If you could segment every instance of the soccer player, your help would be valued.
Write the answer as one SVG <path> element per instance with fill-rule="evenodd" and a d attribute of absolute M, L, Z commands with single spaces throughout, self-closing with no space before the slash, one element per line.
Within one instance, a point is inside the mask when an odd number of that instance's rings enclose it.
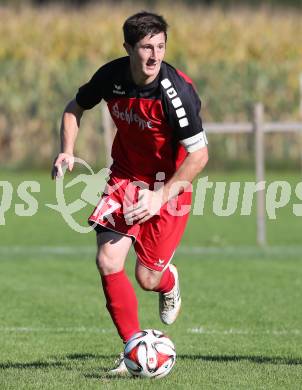
<path fill-rule="evenodd" d="M 135 275 L 140 286 L 145 290 L 159 293 L 159 310 L 162 323 L 171 324 L 177 319 L 181 304 L 178 271 L 171 261 L 182 236 L 188 219 L 192 188 L 190 184 L 208 162 L 207 141 L 199 114 L 201 103 L 190 78 L 164 61 L 167 39 L 167 24 L 162 16 L 147 12 L 140 12 L 128 18 L 123 25 L 124 47 L 128 55 L 101 66 L 87 83 L 80 87 L 76 96 L 67 106 L 63 114 L 61 132 L 61 153 L 56 157 L 53 168 L 53 177 L 61 177 L 63 164 L 67 164 L 72 171 L 74 146 L 83 112 L 93 108 L 104 98 L 117 129 L 112 148 L 113 162 L 107 188 L 89 219 L 89 223 L 95 226 L 98 247 L 96 259 L 102 282 L 107 308 L 121 338 L 124 343 L 140 329 L 138 314 L 138 304 L 135 291 L 124 270 L 125 261 L 132 243 L 137 256 Z M 121 354 L 113 373 L 119 374 L 127 371 Z"/>

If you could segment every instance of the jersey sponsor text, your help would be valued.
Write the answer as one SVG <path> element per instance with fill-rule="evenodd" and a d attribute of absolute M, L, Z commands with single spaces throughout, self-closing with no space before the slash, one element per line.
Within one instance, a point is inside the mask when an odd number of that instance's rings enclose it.
<path fill-rule="evenodd" d="M 133 109 L 128 110 L 127 108 L 123 111 L 119 110 L 118 102 L 112 106 L 112 115 L 119 119 L 123 121 L 126 121 L 129 125 L 132 123 L 137 123 L 139 127 L 143 130 L 147 127 L 148 128 L 152 128 L 152 124 L 151 121 L 146 121 L 139 116 L 139 115 L 135 113 Z"/>

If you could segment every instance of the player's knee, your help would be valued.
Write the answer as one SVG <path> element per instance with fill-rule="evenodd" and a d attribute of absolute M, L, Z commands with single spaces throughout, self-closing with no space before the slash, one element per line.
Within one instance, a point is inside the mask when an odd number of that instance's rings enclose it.
<path fill-rule="evenodd" d="M 120 271 L 121 269 L 113 258 L 102 251 L 97 252 L 96 260 L 96 264 L 99 271 L 101 275 L 107 275 L 115 273 Z"/>
<path fill-rule="evenodd" d="M 157 275 L 153 275 L 150 271 L 150 273 L 142 273 L 136 272 L 136 279 L 141 288 L 147 291 L 151 291 L 155 289 L 157 286 L 159 282 Z"/>
<path fill-rule="evenodd" d="M 154 288 L 158 285 L 150 278 L 137 278 L 137 280 L 141 288 L 146 291 L 150 291 L 154 290 Z"/>

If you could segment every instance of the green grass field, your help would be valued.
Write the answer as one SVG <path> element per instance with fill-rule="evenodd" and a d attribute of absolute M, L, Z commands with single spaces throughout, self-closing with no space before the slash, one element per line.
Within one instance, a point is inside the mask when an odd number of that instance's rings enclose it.
<path fill-rule="evenodd" d="M 175 343 L 177 351 L 177 363 L 169 376 L 157 381 L 126 378 L 120 379 L 108 377 L 107 372 L 121 349 L 121 344 L 106 310 L 94 261 L 95 243 L 93 234 L 78 234 L 68 227 L 60 215 L 46 207 L 45 203 L 56 203 L 54 185 L 45 173 L 33 172 L 14 173 L 6 172 L 0 174 L 0 181 L 9 180 L 13 187 L 12 207 L 5 215 L 5 225 L 0 227 L 0 389 L 97 389 L 102 388 L 163 389 L 302 389 L 302 317 L 301 304 L 302 270 L 301 217 L 293 216 L 292 205 L 300 201 L 293 195 L 288 206 L 277 210 L 277 220 L 268 221 L 268 247 L 261 249 L 255 245 L 255 207 L 251 217 L 241 217 L 238 211 L 231 217 L 218 217 L 212 213 L 211 191 L 205 207 L 204 216 L 192 216 L 181 245 L 175 257 L 175 262 L 180 270 L 183 305 L 180 317 L 172 327 L 166 327 L 159 321 L 156 294 L 143 292 L 134 284 L 139 298 L 141 327 L 165 330 Z M 16 203 L 24 203 L 17 194 L 17 187 L 23 180 L 34 180 L 40 183 L 40 192 L 33 194 L 38 202 L 38 211 L 32 217 L 20 217 L 14 213 Z M 251 172 L 232 173 L 209 173 L 209 181 L 254 181 Z M 288 180 L 293 188 L 300 180 L 300 174 L 268 174 L 268 181 Z M 79 184 L 67 195 L 70 201 L 79 197 L 83 188 Z M 127 265 L 128 275 L 133 276 L 134 256 L 131 252 Z M 92 206 L 87 205 L 76 217 L 78 222 L 87 216 Z"/>

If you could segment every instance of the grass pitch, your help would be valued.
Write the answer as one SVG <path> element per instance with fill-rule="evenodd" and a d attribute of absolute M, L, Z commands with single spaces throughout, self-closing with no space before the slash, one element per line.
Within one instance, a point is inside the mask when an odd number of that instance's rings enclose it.
<path fill-rule="evenodd" d="M 63 222 L 61 217 L 43 206 L 47 202 L 54 202 L 53 189 L 44 174 L 36 174 L 33 179 L 41 181 L 41 191 L 36 195 L 40 206 L 37 214 L 31 217 L 17 217 L 12 210 L 6 214 L 6 225 L 0 227 L 0 389 L 92 389 L 107 388 L 151 389 L 191 388 L 198 389 L 300 389 L 302 374 L 302 314 L 301 310 L 302 260 L 302 248 L 299 241 L 301 221 L 290 213 L 290 206 L 279 211 L 277 220 L 269 223 L 269 240 L 273 245 L 261 250 L 254 245 L 254 216 L 246 218 L 238 215 L 223 219 L 212 215 L 208 204 L 204 217 L 192 217 L 181 246 L 175 257 L 175 262 L 180 270 L 183 306 L 179 319 L 169 328 L 159 321 L 156 294 L 143 292 L 133 281 L 138 295 L 141 324 L 142 328 L 153 328 L 165 331 L 175 343 L 177 351 L 177 363 L 169 376 L 157 381 L 128 378 L 109 378 L 107 372 L 122 347 L 106 310 L 94 261 L 94 234 L 82 235 L 76 234 Z M 34 177 L 30 174 L 10 176 L 14 189 L 22 180 Z M 133 276 L 134 256 L 131 252 L 127 266 L 128 275 Z M 14 195 L 13 204 L 21 201 Z M 291 177 L 293 183 L 298 177 Z"/>

